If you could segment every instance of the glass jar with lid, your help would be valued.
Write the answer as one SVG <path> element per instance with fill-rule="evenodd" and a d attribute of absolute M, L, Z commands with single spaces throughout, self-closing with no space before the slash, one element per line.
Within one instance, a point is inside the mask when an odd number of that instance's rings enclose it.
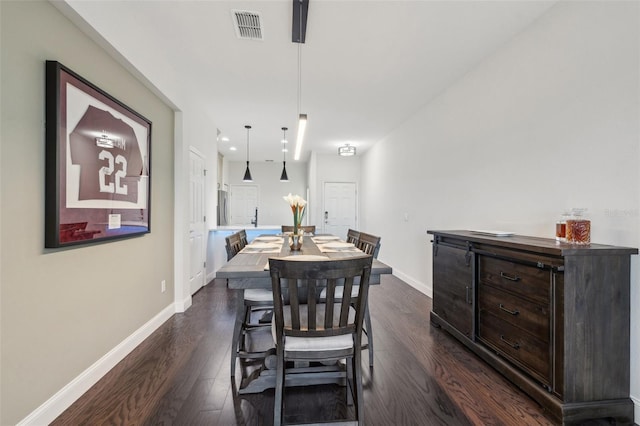
<path fill-rule="evenodd" d="M 591 224 L 590 220 L 586 218 L 586 209 L 573 209 L 571 216 L 566 222 L 566 241 L 573 244 L 590 244 L 590 238 Z"/>

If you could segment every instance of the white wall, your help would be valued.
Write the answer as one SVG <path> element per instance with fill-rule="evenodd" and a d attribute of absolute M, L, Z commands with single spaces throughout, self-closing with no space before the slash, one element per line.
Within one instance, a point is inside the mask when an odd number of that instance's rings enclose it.
<path fill-rule="evenodd" d="M 555 219 L 564 208 L 587 207 L 592 221 L 592 242 L 640 247 L 639 102 L 640 24 L 639 2 L 598 2 L 560 2 L 530 27 L 427 105 L 366 154 L 363 160 L 361 210 L 365 212 L 362 227 L 382 236 L 385 249 L 383 260 L 394 267 L 394 271 L 427 293 L 431 293 L 431 250 L 426 229 L 496 229 L 543 237 L 553 237 Z M 635 255 L 632 261 L 631 393 L 636 405 L 635 423 L 640 422 L 640 263 Z"/>
<path fill-rule="evenodd" d="M 228 161 L 228 173 L 229 185 L 257 185 L 259 192 L 259 214 L 258 221 L 259 226 L 280 226 L 284 224 L 293 224 L 293 215 L 288 205 L 282 198 L 290 193 L 305 197 L 307 185 L 307 163 L 290 161 L 286 164 L 289 182 L 279 182 L 282 170 L 282 162 L 250 162 L 250 169 L 253 179 L 253 183 L 246 183 L 242 181 L 246 167 L 246 162 L 236 162 Z"/>
<path fill-rule="evenodd" d="M 292 223 L 292 216 L 290 210 L 282 198 L 290 192 L 305 197 L 309 187 L 308 208 L 304 222 L 318 227 L 322 227 L 323 189 L 325 182 L 359 182 L 360 174 L 360 157 L 343 157 L 313 153 L 308 163 L 298 162 L 287 162 L 287 170 L 290 182 L 285 183 L 278 181 L 283 167 L 281 162 L 250 162 L 250 169 L 254 181 L 249 185 L 259 185 L 259 225 L 279 225 Z M 246 166 L 246 162 L 228 162 L 229 185 L 245 184 L 242 180 Z"/>
<path fill-rule="evenodd" d="M 314 153 L 312 156 L 313 164 L 314 181 L 311 190 L 312 198 L 314 201 L 310 212 L 314 222 L 318 229 L 322 230 L 324 215 L 324 184 L 330 182 L 355 182 L 358 189 L 360 178 L 361 165 L 360 157 L 356 156 L 352 157 L 341 157 L 336 154 L 332 155 Z M 355 228 L 360 228 L 359 223 L 357 223 Z M 359 192 L 357 201 L 359 206 Z"/>

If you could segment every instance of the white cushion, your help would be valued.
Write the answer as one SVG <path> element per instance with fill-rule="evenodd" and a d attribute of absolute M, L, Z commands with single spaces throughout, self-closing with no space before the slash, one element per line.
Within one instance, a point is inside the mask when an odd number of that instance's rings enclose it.
<path fill-rule="evenodd" d="M 260 289 L 244 289 L 244 300 L 258 302 L 262 302 L 273 301 L 273 295 L 272 290 Z"/>
<path fill-rule="evenodd" d="M 335 350 L 348 349 L 354 347 L 352 333 L 348 334 L 328 337 L 301 337 L 285 336 L 285 351 L 304 351 Z M 308 311 L 306 305 L 300 305 L 300 319 L 302 327 L 305 328 L 308 321 Z M 316 307 L 318 314 L 317 324 L 324 324 L 324 316 L 325 304 L 317 304 Z M 291 325 L 290 306 L 288 305 L 283 307 L 285 326 Z M 334 304 L 334 323 L 337 323 L 339 319 L 341 304 Z M 355 319 L 355 309 L 349 306 L 349 317 L 348 322 L 352 324 Z M 275 320 L 275 314 L 272 320 L 272 334 L 274 342 L 277 343 Z"/>
<path fill-rule="evenodd" d="M 335 286 L 334 298 L 339 299 L 343 298 L 343 293 L 344 287 L 342 286 Z M 359 291 L 359 287 L 358 285 L 354 285 L 353 287 L 352 285 L 352 291 L 351 296 L 355 299 L 358 295 Z M 327 293 L 326 287 L 321 291 L 320 298 L 322 299 L 326 299 L 326 291 Z"/>

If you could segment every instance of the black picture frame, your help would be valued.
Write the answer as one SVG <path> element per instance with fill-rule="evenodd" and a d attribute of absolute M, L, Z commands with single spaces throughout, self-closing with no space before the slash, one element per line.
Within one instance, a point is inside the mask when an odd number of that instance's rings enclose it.
<path fill-rule="evenodd" d="M 57 61 L 46 61 L 45 149 L 45 248 L 56 248 L 101 242 L 143 235 L 150 232 L 151 172 L 151 121 L 91 83 Z"/>

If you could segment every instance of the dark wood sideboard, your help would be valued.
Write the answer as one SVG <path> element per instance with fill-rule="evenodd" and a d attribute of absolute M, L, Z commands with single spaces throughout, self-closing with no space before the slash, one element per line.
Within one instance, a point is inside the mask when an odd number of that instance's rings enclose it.
<path fill-rule="evenodd" d="M 564 424 L 580 424 L 589 419 L 614 418 L 618 424 L 633 424 L 634 408 L 629 396 L 630 376 L 630 256 L 638 253 L 638 249 L 597 244 L 583 246 L 559 243 L 552 239 L 514 235 L 499 237 L 485 235 L 470 231 L 427 231 L 433 235 L 433 303 L 431 323 L 446 330 L 534 399 L 558 421 Z"/>

